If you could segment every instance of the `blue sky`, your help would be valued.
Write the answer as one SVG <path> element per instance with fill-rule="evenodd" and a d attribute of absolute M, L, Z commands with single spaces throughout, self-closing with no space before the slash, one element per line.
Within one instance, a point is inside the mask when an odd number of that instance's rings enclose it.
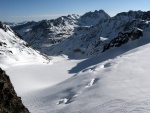
<path fill-rule="evenodd" d="M 74 14 L 78 14 L 80 15 L 90 11 L 98 10 L 102 9 L 111 16 L 113 16 L 120 12 L 123 12 L 131 10 L 139 10 L 146 11 L 150 10 L 150 0 L 1 0 L 0 3 L 1 3 L 0 10 L 0 21 L 14 22 L 31 21 L 31 20 L 38 21 L 44 19 L 51 19 L 56 18 L 63 15 Z"/>

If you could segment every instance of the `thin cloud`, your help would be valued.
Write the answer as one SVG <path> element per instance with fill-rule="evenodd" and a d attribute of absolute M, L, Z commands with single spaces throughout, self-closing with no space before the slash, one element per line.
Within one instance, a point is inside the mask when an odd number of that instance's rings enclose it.
<path fill-rule="evenodd" d="M 66 13 L 62 14 L 48 14 L 36 15 L 32 15 L 18 16 L 20 15 L 12 16 L 6 16 L 0 17 L 0 20 L 3 22 L 13 22 L 18 23 L 24 21 L 33 21 L 31 20 L 35 21 L 39 21 L 45 19 L 50 20 L 51 19 L 55 19 L 61 16 L 66 16 L 70 14 L 68 13 L 64 14 Z"/>
<path fill-rule="evenodd" d="M 12 18 L 35 18 L 38 17 L 36 18 L 43 17 L 57 17 L 67 15 L 69 14 L 46 14 L 44 15 L 35 15 L 21 16 L 9 16 Z"/>

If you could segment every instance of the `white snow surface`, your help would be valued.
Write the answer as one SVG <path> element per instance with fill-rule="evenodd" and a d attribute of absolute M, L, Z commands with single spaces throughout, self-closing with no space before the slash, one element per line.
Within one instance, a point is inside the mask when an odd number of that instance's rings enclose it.
<path fill-rule="evenodd" d="M 6 67 L 15 64 L 25 63 L 30 62 L 41 62 L 41 63 L 43 62 L 47 63 L 49 62 L 48 58 L 44 57 L 40 52 L 33 49 L 31 47 L 27 47 L 28 44 L 17 36 L 14 31 L 12 31 L 10 27 L 6 26 L 6 31 L 5 31 L 2 29 L 0 29 L 0 67 Z"/>
<path fill-rule="evenodd" d="M 31 113 L 149 113 L 150 111 L 150 81 L 149 83 L 150 75 L 149 77 L 150 69 L 149 71 L 150 63 L 150 44 L 148 44 L 132 49 L 135 45 L 137 46 L 141 41 L 143 39 L 127 44 L 119 48 L 114 48 L 113 50 L 109 50 L 99 56 L 86 59 L 82 60 L 75 60 L 73 61 L 69 59 L 58 57 L 51 61 L 55 61 L 50 65 L 46 64 L 40 65 L 35 65 L 16 66 L 5 69 L 8 74 L 9 74 L 13 84 L 14 84 L 16 90 L 22 98 L 24 104 L 29 109 Z M 30 91 L 28 89 L 30 85 Z"/>
<path fill-rule="evenodd" d="M 18 95 L 25 95 L 26 93 L 34 91 L 51 86 L 52 86 L 61 82 L 69 78 L 73 74 L 70 74 L 66 71 L 68 70 L 72 67 L 75 66 L 76 62 L 77 61 L 69 61 L 65 58 L 61 56 L 62 57 L 51 58 L 51 63 L 31 63 L 23 64 L 11 65 L 10 67 L 6 68 L 5 69 L 8 75 L 9 75 L 12 82 Z"/>

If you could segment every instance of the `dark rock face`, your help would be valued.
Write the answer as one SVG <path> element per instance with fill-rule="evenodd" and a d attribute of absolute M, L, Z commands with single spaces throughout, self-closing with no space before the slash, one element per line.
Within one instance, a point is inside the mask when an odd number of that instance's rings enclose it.
<path fill-rule="evenodd" d="M 94 12 L 88 12 L 84 14 L 81 18 L 86 18 L 87 17 L 94 18 L 98 18 L 100 14 L 104 14 L 107 18 L 111 18 L 110 17 L 107 13 L 104 12 L 106 11 L 101 10 L 97 11 L 99 10 L 95 10 Z"/>
<path fill-rule="evenodd" d="M 20 97 L 17 97 L 17 95 L 13 87 L 9 78 L 4 71 L 0 68 L 0 113 L 29 113 L 28 109 L 23 105 Z"/>
<path fill-rule="evenodd" d="M 6 33 L 7 29 L 6 25 L 4 25 L 0 20 L 0 28 L 4 30 Z"/>
<path fill-rule="evenodd" d="M 103 49 L 102 53 L 103 52 L 113 47 L 119 47 L 124 44 L 128 42 L 130 38 L 132 41 L 133 41 L 137 39 L 138 39 L 143 36 L 143 34 L 142 30 L 138 29 L 139 28 L 135 28 L 131 30 L 123 33 L 120 32 L 116 38 L 112 39 L 109 43 L 104 45 Z"/>
<path fill-rule="evenodd" d="M 150 11 L 145 12 L 138 10 L 140 11 L 134 11 L 130 10 L 129 12 L 125 12 L 119 13 L 115 16 L 117 17 L 124 16 L 126 16 L 130 18 L 133 17 L 131 18 L 137 19 L 146 20 L 150 20 Z"/>
<path fill-rule="evenodd" d="M 29 22 L 19 25 L 10 27 L 12 28 L 12 29 L 16 31 L 28 26 L 33 25 L 31 24 L 36 24 L 36 22 L 32 21 L 30 22 Z"/>

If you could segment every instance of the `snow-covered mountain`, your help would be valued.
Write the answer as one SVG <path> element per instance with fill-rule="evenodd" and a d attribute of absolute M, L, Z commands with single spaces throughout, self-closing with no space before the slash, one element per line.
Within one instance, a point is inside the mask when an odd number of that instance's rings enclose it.
<path fill-rule="evenodd" d="M 118 14 L 115 16 L 114 17 L 102 20 L 97 24 L 93 26 L 89 27 L 78 27 L 75 33 L 67 39 L 58 44 L 54 45 L 50 47 L 47 48 L 46 47 L 44 52 L 49 55 L 56 55 L 65 54 L 70 56 L 71 58 L 72 56 L 72 55 L 76 57 L 79 56 L 89 57 L 90 56 L 94 56 L 101 53 L 103 51 L 104 47 L 105 44 L 109 43 L 114 39 L 118 37 L 122 34 L 123 37 L 125 37 L 123 35 L 127 35 L 126 38 L 133 37 L 133 35 L 137 35 L 135 31 L 132 36 L 128 36 L 126 32 L 133 32 L 133 29 L 141 29 L 143 33 L 143 37 L 148 37 L 150 29 L 149 25 L 150 15 L 149 10 L 148 12 L 136 11 L 128 11 L 130 12 L 126 12 Z"/>
<path fill-rule="evenodd" d="M 145 12 L 141 11 L 134 11 L 124 12 L 120 13 L 113 17 L 111 17 L 102 10 L 98 11 L 85 13 L 83 16 L 74 15 L 70 15 L 61 17 L 55 20 L 45 20 L 35 23 L 37 22 L 30 22 L 21 26 L 17 26 L 13 28 L 15 30 L 33 47 L 38 50 L 48 55 L 58 55 L 65 54 L 69 56 L 70 57 L 74 56 L 75 58 L 80 57 L 85 57 L 94 56 L 99 54 L 103 51 L 104 47 L 104 45 L 108 43 L 115 38 L 119 37 L 120 34 L 126 32 L 131 31 L 134 29 L 139 29 L 143 30 L 143 37 L 147 37 L 149 34 L 150 27 L 149 29 L 150 12 L 149 11 Z M 136 34 L 135 32 L 134 35 Z"/>
<path fill-rule="evenodd" d="M 107 13 L 102 10 L 98 10 L 100 11 L 96 10 L 93 12 L 88 12 L 81 16 L 80 17 L 78 21 L 78 25 L 81 26 L 93 26 L 99 23 L 100 21 L 110 18 L 110 17 Z"/>
<path fill-rule="evenodd" d="M 45 58 L 44 56 L 40 54 L 41 53 L 37 51 L 28 46 L 28 44 L 24 41 L 21 39 L 20 38 L 17 33 L 16 33 L 9 27 L 1 22 L 0 23 L 0 65 L 7 64 L 15 63 L 19 62 L 18 63 L 30 61 L 34 61 L 47 62 L 46 56 Z"/>
<path fill-rule="evenodd" d="M 54 44 L 59 43 L 64 40 L 71 36 L 72 36 L 77 33 L 79 29 L 83 29 L 81 28 L 83 27 L 88 29 L 90 26 L 96 25 L 100 21 L 110 18 L 108 14 L 107 14 L 102 10 L 98 10 L 100 11 L 90 12 L 89 12 L 81 16 L 74 14 L 66 16 L 63 16 L 53 20 L 44 20 L 37 22 L 28 22 L 25 24 L 20 25 L 12 27 L 12 29 L 19 33 L 23 38 L 26 41 L 34 48 L 43 52 L 44 51 L 43 48 L 47 48 Z"/>

